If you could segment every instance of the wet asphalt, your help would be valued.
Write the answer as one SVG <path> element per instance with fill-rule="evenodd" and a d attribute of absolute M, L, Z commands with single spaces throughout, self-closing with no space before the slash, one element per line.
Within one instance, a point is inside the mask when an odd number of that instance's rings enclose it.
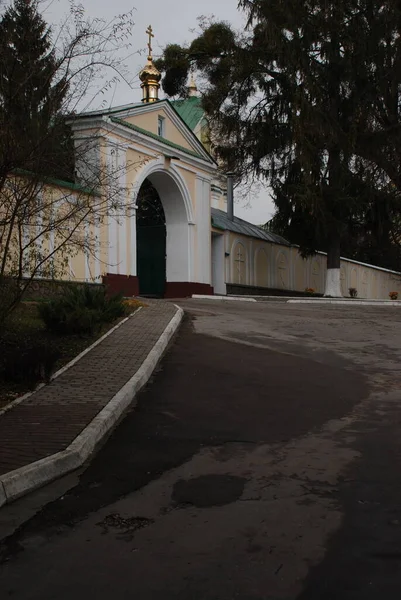
<path fill-rule="evenodd" d="M 0 597 L 20 600 L 85 598 L 206 600 L 349 599 L 399 598 L 401 587 L 401 486 L 398 476 L 401 452 L 399 372 L 401 317 L 393 310 L 292 307 L 284 304 L 261 306 L 190 301 L 182 304 L 187 311 L 185 323 L 147 388 L 141 393 L 137 409 L 130 412 L 89 465 L 76 474 L 0 511 Z"/>

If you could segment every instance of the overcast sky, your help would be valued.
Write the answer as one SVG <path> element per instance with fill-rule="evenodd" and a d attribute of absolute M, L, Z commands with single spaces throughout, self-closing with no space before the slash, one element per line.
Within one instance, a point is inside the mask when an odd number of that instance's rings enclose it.
<path fill-rule="evenodd" d="M 132 54 L 127 63 L 133 74 L 131 87 L 125 82 L 120 82 L 112 92 L 112 104 L 116 105 L 139 101 L 141 97 L 138 74 L 146 61 L 146 50 L 147 38 L 145 32 L 150 23 L 155 33 L 154 44 L 154 51 L 157 55 L 167 43 L 182 43 L 192 40 L 196 35 L 193 30 L 197 28 L 199 16 L 213 16 L 217 19 L 229 21 L 237 28 L 242 28 L 244 24 L 244 15 L 237 10 L 237 0 L 90 0 L 80 0 L 88 16 L 110 19 L 114 16 L 126 13 L 135 7 L 134 19 L 135 23 L 132 33 Z M 241 199 L 236 206 L 236 215 L 257 224 L 265 223 L 272 214 L 272 204 L 267 190 L 258 193 L 257 197 L 247 202 Z M 48 23 L 59 23 L 68 11 L 69 0 L 43 0 L 42 7 L 47 7 L 45 15 Z M 137 54 L 139 50 L 143 51 L 142 55 Z"/>

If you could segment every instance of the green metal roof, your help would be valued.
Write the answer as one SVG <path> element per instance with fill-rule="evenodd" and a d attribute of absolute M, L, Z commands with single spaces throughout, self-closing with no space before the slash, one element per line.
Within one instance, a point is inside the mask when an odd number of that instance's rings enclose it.
<path fill-rule="evenodd" d="M 190 97 L 185 99 L 180 99 L 172 101 L 165 99 L 159 100 L 158 103 L 167 103 L 171 105 L 189 128 L 193 131 L 204 115 L 204 111 L 201 104 L 201 99 L 197 97 Z M 72 116 L 72 118 L 86 118 L 91 116 L 108 115 L 115 115 L 119 113 L 142 108 L 144 107 L 144 102 L 140 102 L 107 109 L 101 109 L 82 113 Z"/>
<path fill-rule="evenodd" d="M 88 195 L 97 196 L 101 195 L 99 191 L 95 189 L 88 188 L 78 183 L 62 180 L 54 177 L 44 176 L 40 176 L 40 180 L 45 183 L 59 187 L 61 187 L 84 193 Z M 13 171 L 14 174 L 23 176 L 32 177 L 38 177 L 38 175 L 31 171 L 23 169 L 18 168 Z"/>
<path fill-rule="evenodd" d="M 142 134 L 152 138 L 163 143 L 168 146 L 179 150 L 190 155 L 203 160 L 207 160 L 205 157 L 195 152 L 180 145 L 176 144 L 161 136 L 160 136 L 126 121 L 115 117 L 111 117 L 111 121 L 115 123 L 129 128 Z M 212 160 L 210 157 L 210 163 Z"/>
<path fill-rule="evenodd" d="M 227 213 L 218 209 L 211 207 L 212 226 L 222 230 L 226 230 L 273 243 L 290 246 L 289 242 L 279 235 L 264 230 L 257 226 L 235 216 L 233 220 L 229 220 Z"/>
<path fill-rule="evenodd" d="M 192 131 L 195 129 L 199 122 L 204 116 L 204 111 L 201 104 L 201 99 L 197 97 L 188 97 L 190 98 L 171 101 L 169 102 L 174 108 L 183 120 Z"/>
<path fill-rule="evenodd" d="M 93 110 L 71 115 L 71 119 L 75 119 L 86 118 L 95 116 L 99 116 L 116 114 L 130 110 L 141 108 L 144 106 L 143 102 L 137 102 L 139 103 L 134 103 L 112 107 L 105 109 L 99 109 Z"/>

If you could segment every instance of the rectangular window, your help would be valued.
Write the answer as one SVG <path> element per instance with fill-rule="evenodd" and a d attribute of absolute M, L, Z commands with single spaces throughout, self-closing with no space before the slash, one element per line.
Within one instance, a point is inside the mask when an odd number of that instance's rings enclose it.
<path fill-rule="evenodd" d="M 158 134 L 160 137 L 164 137 L 165 135 L 165 121 L 164 117 L 160 116 L 158 116 Z"/>

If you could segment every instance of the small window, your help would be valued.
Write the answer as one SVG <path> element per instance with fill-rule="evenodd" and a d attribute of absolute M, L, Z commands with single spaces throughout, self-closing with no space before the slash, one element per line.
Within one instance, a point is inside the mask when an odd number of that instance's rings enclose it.
<path fill-rule="evenodd" d="M 165 121 L 164 117 L 160 116 L 158 118 L 158 134 L 160 137 L 164 137 L 165 135 Z"/>

